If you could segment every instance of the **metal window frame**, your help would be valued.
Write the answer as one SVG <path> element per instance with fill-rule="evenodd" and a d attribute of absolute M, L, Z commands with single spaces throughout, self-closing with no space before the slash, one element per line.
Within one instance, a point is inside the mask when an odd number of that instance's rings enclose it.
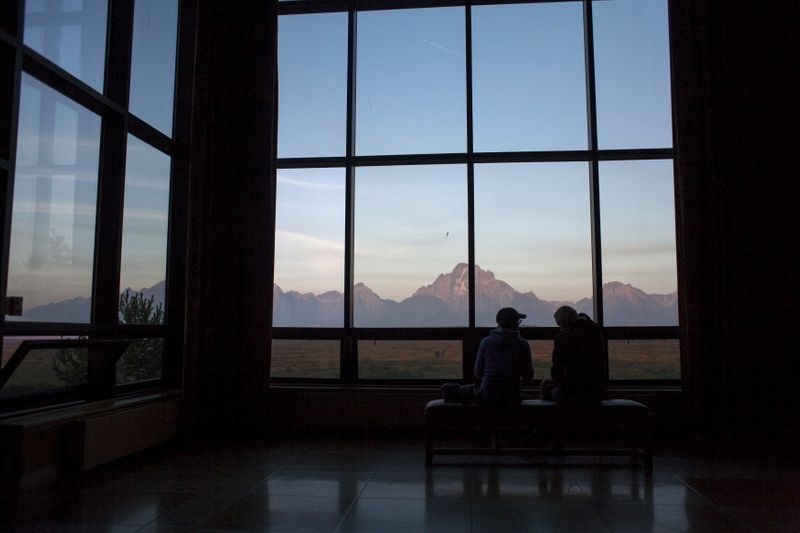
<path fill-rule="evenodd" d="M 4 121 L 0 135 L 0 263 L 3 267 L 0 277 L 0 301 L 4 301 L 7 293 L 9 255 L 21 79 L 23 72 L 101 117 L 100 151 L 92 287 L 92 310 L 90 323 L 54 323 L 5 320 L 5 315 L 0 315 L 0 338 L 15 336 L 81 336 L 90 340 L 152 338 L 163 338 L 162 378 L 141 384 L 116 386 L 115 390 L 125 392 L 141 388 L 180 386 L 182 367 L 185 281 L 181 274 L 186 264 L 189 151 L 197 0 L 178 0 L 177 44 L 173 93 L 173 132 L 171 138 L 128 111 L 133 40 L 134 0 L 110 0 L 107 13 L 104 87 L 101 93 L 40 54 L 24 45 L 24 0 L 11 0 L 0 15 L 0 80 L 4 97 L 0 105 L 0 118 L 9 117 L 7 130 Z M 127 139 L 130 134 L 170 157 L 171 163 L 166 275 L 165 322 L 159 325 L 134 325 L 118 324 L 118 313 Z M 58 400 L 60 395 L 27 399 L 33 404 Z"/>
<path fill-rule="evenodd" d="M 474 167 L 478 163 L 586 162 L 589 166 L 590 214 L 594 313 L 598 323 L 604 323 L 599 176 L 599 165 L 601 161 L 675 160 L 674 148 L 602 149 L 598 148 L 596 90 L 592 0 L 564 0 L 582 4 L 583 19 L 587 124 L 587 150 L 492 152 L 475 152 L 473 144 L 472 74 L 472 6 L 485 5 L 549 3 L 556 0 L 350 0 L 306 0 L 278 3 L 278 16 L 340 12 L 348 13 L 347 96 L 346 152 L 344 156 L 275 158 L 276 169 L 325 168 L 344 168 L 346 173 L 344 285 L 344 328 L 273 327 L 273 339 L 341 339 L 340 379 L 272 378 L 274 383 L 331 383 L 368 385 L 405 384 L 410 385 L 440 383 L 445 380 L 412 380 L 402 379 L 366 380 L 358 377 L 357 341 L 368 339 L 402 339 L 407 340 L 442 339 L 462 340 L 465 344 L 462 356 L 463 380 L 472 379 L 472 363 L 478 341 L 490 328 L 475 327 Z M 464 163 L 467 169 L 468 209 L 468 261 L 471 266 L 469 274 L 469 315 L 467 328 L 359 328 L 353 324 L 353 286 L 354 172 L 357 167 Z M 359 11 L 438 8 L 438 7 L 463 7 L 465 12 L 466 76 L 466 119 L 467 149 L 462 153 L 355 155 L 355 92 L 357 21 Z M 679 339 L 679 326 L 650 327 L 604 327 L 607 340 L 644 339 Z M 558 328 L 522 328 L 523 335 L 530 340 L 554 340 Z M 610 380 L 611 385 L 675 386 L 680 380 L 642 380 Z M 606 364 L 606 378 L 610 374 Z"/>

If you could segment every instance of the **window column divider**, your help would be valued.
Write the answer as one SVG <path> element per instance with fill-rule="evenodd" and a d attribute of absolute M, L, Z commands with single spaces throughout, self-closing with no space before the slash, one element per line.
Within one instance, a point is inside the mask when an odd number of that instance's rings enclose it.
<path fill-rule="evenodd" d="M 100 147 L 100 163 L 98 171 L 98 183 L 94 259 L 94 282 L 92 294 L 92 323 L 115 326 L 118 321 L 119 280 L 121 261 L 122 227 L 127 136 L 127 113 L 121 114 L 113 109 L 105 109 L 102 116 Z M 108 17 L 104 95 L 126 110 L 128 105 L 133 25 L 133 2 L 129 0 L 114 0 L 110 4 Z"/>
<path fill-rule="evenodd" d="M 590 156 L 589 167 L 589 182 L 591 221 L 592 260 L 593 292 L 593 303 L 595 319 L 598 324 L 603 325 L 604 321 L 602 286 L 603 286 L 599 181 L 598 143 L 597 138 L 597 120 L 593 31 L 592 0 L 583 0 L 586 82 L 588 147 Z"/>
<path fill-rule="evenodd" d="M 22 0 L 16 0 L 15 8 L 8 8 L 6 15 L 10 18 L 14 16 L 14 27 L 16 40 L 13 52 L 13 65 L 0 65 L 0 68 L 9 68 L 13 69 L 8 79 L 13 80 L 12 97 L 1 105 L 6 107 L 10 120 L 7 126 L 8 144 L 8 167 L 6 171 L 6 180 L 0 184 L 0 234 L 0 271 L 0 308 L 4 308 L 7 289 L 10 254 L 10 236 L 13 206 L 15 173 L 21 91 L 21 81 L 23 54 L 24 11 Z M 5 334 L 5 314 L 0 313 L 0 342 Z"/>
<path fill-rule="evenodd" d="M 354 166 L 355 146 L 356 98 L 356 69 L 357 13 L 353 4 L 348 12 L 348 43 L 347 76 L 346 158 L 347 164 L 345 171 L 345 243 L 344 258 L 344 332 L 340 350 L 340 379 L 346 383 L 355 383 L 358 378 L 357 344 L 354 338 L 354 244 L 355 170 Z"/>
<path fill-rule="evenodd" d="M 467 174 L 468 230 L 468 337 L 462 357 L 462 372 L 464 380 L 473 378 L 473 355 L 475 351 L 477 340 L 475 331 L 476 323 L 475 232 L 475 200 L 473 122 L 472 57 L 472 0 L 467 0 L 465 7 L 465 52 L 466 108 Z"/>

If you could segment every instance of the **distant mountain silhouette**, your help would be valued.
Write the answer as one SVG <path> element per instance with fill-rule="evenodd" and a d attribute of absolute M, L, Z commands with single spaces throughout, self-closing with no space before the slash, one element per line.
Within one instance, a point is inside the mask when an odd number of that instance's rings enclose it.
<path fill-rule="evenodd" d="M 17 320 L 24 320 L 50 322 L 88 322 L 91 315 L 91 298 L 77 297 L 72 299 L 41 305 L 24 311 L 22 316 Z M 155 305 L 164 303 L 165 281 L 161 281 L 151 287 L 132 292 L 139 292 L 149 299 L 152 295 Z M 133 290 L 129 288 L 125 290 Z"/>
<path fill-rule="evenodd" d="M 429 285 L 421 287 L 410 297 L 399 302 L 382 298 L 362 283 L 354 285 L 354 305 L 355 325 L 362 327 L 380 327 L 384 326 L 431 327 L 466 326 L 468 318 L 468 266 L 461 262 L 449 273 L 440 275 Z M 532 292 L 520 293 L 505 282 L 496 278 L 493 272 L 476 266 L 476 321 L 479 326 L 495 326 L 495 314 L 500 307 L 512 306 L 527 314 L 525 324 L 531 326 L 553 326 L 553 311 L 561 305 L 572 305 L 581 312 L 592 314 L 593 298 L 585 298 L 575 302 L 542 300 Z M 603 286 L 605 324 L 611 326 L 648 326 L 677 324 L 677 294 L 650 295 L 630 285 L 614 281 Z M 274 326 L 337 327 L 342 325 L 343 295 L 335 290 L 318 296 L 312 293 L 284 292 L 275 284 L 274 289 Z"/>
<path fill-rule="evenodd" d="M 28 310 L 23 309 L 23 315 L 15 319 L 20 320 L 41 321 L 48 322 L 75 322 L 73 323 L 87 322 L 90 320 L 91 306 L 91 301 L 89 298 L 77 297 L 71 299 L 35 307 Z"/>
<path fill-rule="evenodd" d="M 468 324 L 468 264 L 460 263 L 449 273 L 442 273 L 430 284 L 418 288 L 412 296 L 399 302 L 382 298 L 362 282 L 354 285 L 354 313 L 356 326 L 363 327 L 404 326 L 409 327 L 462 327 Z M 511 306 L 526 314 L 525 326 L 553 326 L 553 311 L 561 305 L 573 305 L 578 311 L 593 314 L 593 298 L 585 298 L 575 302 L 542 300 L 532 292 L 520 293 L 504 281 L 497 279 L 492 271 L 475 266 L 476 293 L 476 323 L 480 326 L 495 326 L 495 314 L 499 308 Z M 649 294 L 628 284 L 612 281 L 603 285 L 605 326 L 677 326 L 677 293 L 663 295 Z M 284 292 L 278 285 L 274 285 L 274 326 L 341 327 L 343 323 L 343 294 L 337 291 L 329 291 L 318 295 L 293 291 Z M 32 308 L 24 312 L 21 320 L 57 322 L 84 322 L 90 319 L 91 299 L 79 297 Z M 147 298 L 153 296 L 155 304 L 164 303 L 165 283 L 161 281 L 153 286 L 138 290 Z"/>

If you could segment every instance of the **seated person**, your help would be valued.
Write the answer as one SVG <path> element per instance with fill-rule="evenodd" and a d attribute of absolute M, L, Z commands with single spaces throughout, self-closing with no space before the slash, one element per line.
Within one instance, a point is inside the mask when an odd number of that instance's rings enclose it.
<path fill-rule="evenodd" d="M 554 317 L 561 331 L 554 341 L 551 375 L 551 380 L 542 381 L 541 398 L 562 403 L 584 405 L 595 405 L 601 402 L 605 379 L 605 344 L 600 327 L 589 317 L 583 313 L 578 314 L 576 310 L 568 306 L 563 306 L 556 310 Z"/>
<path fill-rule="evenodd" d="M 496 316 L 498 327 L 482 340 L 479 346 L 474 367 L 474 374 L 479 381 L 476 387 L 477 400 L 488 403 L 506 405 L 519 404 L 521 400 L 520 387 L 523 380 L 527 382 L 532 380 L 534 374 L 530 344 L 519 334 L 519 325 L 526 316 L 509 307 L 500 309 Z"/>

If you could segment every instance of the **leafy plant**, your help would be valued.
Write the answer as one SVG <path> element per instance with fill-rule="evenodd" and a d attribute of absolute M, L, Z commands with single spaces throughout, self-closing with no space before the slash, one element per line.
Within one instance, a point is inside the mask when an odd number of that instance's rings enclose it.
<path fill-rule="evenodd" d="M 162 356 L 162 339 L 147 338 L 134 340 L 117 364 L 117 384 L 128 383 L 159 378 L 161 374 Z M 165 318 L 162 303 L 156 304 L 152 295 L 148 298 L 138 292 L 127 289 L 120 295 L 119 306 L 119 321 L 124 324 L 161 324 Z M 52 370 L 65 386 L 86 383 L 88 350 L 84 348 L 61 348 L 53 357 Z"/>
<path fill-rule="evenodd" d="M 141 339 L 133 341 L 124 355 L 117 364 L 117 383 L 128 383 L 159 378 L 161 374 L 162 354 L 162 339 Z M 154 295 L 147 298 L 141 293 L 127 289 L 120 295 L 119 310 L 120 322 L 124 324 L 161 324 L 164 320 L 163 308 L 161 303 L 154 303 Z"/>

